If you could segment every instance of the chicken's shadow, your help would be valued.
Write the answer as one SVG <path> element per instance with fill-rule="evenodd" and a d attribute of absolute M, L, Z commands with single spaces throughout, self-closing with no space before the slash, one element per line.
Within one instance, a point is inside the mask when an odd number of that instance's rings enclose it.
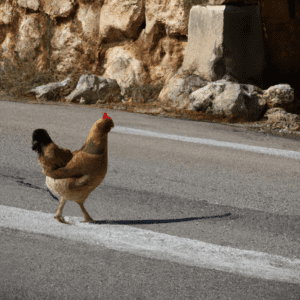
<path fill-rule="evenodd" d="M 107 220 L 95 221 L 94 225 L 95 224 L 102 225 L 102 224 L 117 225 L 148 225 L 157 224 L 172 223 L 185 222 L 197 220 L 207 219 L 222 218 L 227 217 L 231 215 L 231 213 L 227 213 L 227 214 L 211 216 L 195 217 L 188 218 L 174 219 L 158 219 L 138 220 Z"/>

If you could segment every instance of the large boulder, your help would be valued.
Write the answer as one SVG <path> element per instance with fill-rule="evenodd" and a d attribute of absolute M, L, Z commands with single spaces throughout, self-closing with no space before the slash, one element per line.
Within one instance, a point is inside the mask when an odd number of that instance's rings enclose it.
<path fill-rule="evenodd" d="M 60 93 L 62 89 L 66 88 L 70 80 L 70 78 L 68 78 L 61 82 L 51 83 L 44 85 L 40 86 L 30 90 L 29 93 L 31 93 L 35 94 L 37 99 L 40 100 L 57 100 L 57 98 L 60 98 Z"/>
<path fill-rule="evenodd" d="M 134 89 L 138 86 L 144 86 L 149 79 L 148 75 L 144 68 L 143 63 L 134 57 L 130 51 L 122 49 L 124 47 L 115 47 L 110 49 L 106 53 L 106 59 L 107 61 L 104 67 L 106 69 L 103 77 L 114 79 L 116 80 L 122 91 L 122 95 L 126 97 L 131 97 L 132 91 Z M 132 100 L 136 103 L 135 99 Z"/>
<path fill-rule="evenodd" d="M 102 8 L 103 2 L 102 0 L 90 1 L 88 2 L 84 0 L 79 0 L 81 1 L 78 1 L 79 6 L 77 11 L 76 16 L 79 22 L 81 22 L 82 34 L 91 44 L 97 44 L 99 39 L 99 29 L 100 15 Z"/>
<path fill-rule="evenodd" d="M 182 0 L 171 0 L 167 1 L 155 0 L 146 0 L 146 23 L 145 34 L 148 35 L 156 25 L 158 23 L 162 24 L 166 30 L 168 35 L 178 34 L 183 35 L 188 35 L 188 27 L 189 13 L 192 6 L 192 1 Z"/>
<path fill-rule="evenodd" d="M 44 50 L 46 42 L 44 38 L 47 30 L 47 23 L 46 16 L 37 13 L 27 14 L 29 15 L 24 14 L 20 16 L 18 24 L 19 24 L 17 32 L 8 32 L 2 44 L 2 57 L 7 59 L 14 64 L 15 62 L 22 63 L 31 62 L 33 65 L 33 69 L 35 68 L 40 71 L 46 71 L 47 67 L 48 52 Z M 29 70 L 25 70 L 25 66 L 22 66 L 25 72 L 31 71 Z"/>
<path fill-rule="evenodd" d="M 171 104 L 171 106 L 175 106 L 179 108 L 187 107 L 186 106 L 191 103 L 189 98 L 190 94 L 208 84 L 208 82 L 202 79 L 196 75 L 183 75 L 177 74 L 164 86 L 159 95 L 159 101 L 166 104 Z"/>
<path fill-rule="evenodd" d="M 30 14 L 31 15 L 26 15 L 21 19 L 21 23 L 19 28 L 19 32 L 16 44 L 16 51 L 21 59 L 27 58 L 28 57 L 35 58 L 37 54 L 37 50 L 41 47 L 44 30 L 40 28 L 40 24 L 39 20 L 36 15 Z"/>
<path fill-rule="evenodd" d="M 99 25 L 101 8 L 103 4 L 102 0 L 89 1 L 83 0 L 78 0 L 73 18 L 68 18 L 58 26 L 50 22 L 48 32 L 52 34 L 51 41 L 51 56 L 50 58 L 51 68 L 60 74 L 69 75 L 75 71 L 81 73 L 87 70 L 94 70 L 98 60 L 97 48 L 99 40 Z"/>
<path fill-rule="evenodd" d="M 91 74 L 83 74 L 80 78 L 75 90 L 69 95 L 65 97 L 67 102 L 73 102 L 77 100 L 81 99 L 82 102 L 89 104 L 94 104 L 100 100 L 102 103 L 107 102 L 119 102 L 122 100 L 120 87 L 115 79 L 109 79 Z"/>
<path fill-rule="evenodd" d="M 139 34 L 139 30 L 138 29 L 145 20 L 145 0 L 109 0 L 111 1 L 106 1 L 101 9 L 100 22 L 100 32 L 101 38 L 106 40 L 106 42 L 115 42 L 122 39 L 127 38 L 137 38 Z"/>
<path fill-rule="evenodd" d="M 259 6 L 257 5 L 240 7 L 231 5 L 223 5 L 221 6 L 193 6 L 190 12 L 189 25 L 189 34 L 188 43 L 183 64 L 181 70 L 196 74 L 209 81 L 214 81 L 220 79 L 227 73 L 233 76 L 240 82 L 247 83 L 254 81 L 260 83 L 264 65 L 264 60 L 263 31 Z"/>
<path fill-rule="evenodd" d="M 8 1 L 1 1 L 0 4 L 0 25 L 6 25 L 11 24 L 12 21 L 14 16 L 14 10 L 12 4 Z"/>
<path fill-rule="evenodd" d="M 183 59 L 187 42 L 176 39 L 178 38 L 173 38 L 166 36 L 161 39 L 155 52 L 153 56 L 153 65 L 149 67 L 150 71 L 149 72 L 152 80 L 162 80 L 167 82 L 175 75 L 182 64 Z M 155 61 L 159 63 L 157 65 Z"/>
<path fill-rule="evenodd" d="M 287 113 L 283 108 L 276 107 L 270 109 L 265 112 L 264 118 L 267 118 L 267 127 L 273 129 L 281 129 L 285 131 L 292 131 L 299 130 L 300 128 L 300 116 L 296 114 Z"/>
<path fill-rule="evenodd" d="M 199 89 L 191 94 L 189 98 L 191 102 L 189 109 L 193 110 L 202 111 L 209 114 L 240 118 L 251 121 L 258 120 L 266 106 L 266 102 L 262 97 L 263 91 L 259 88 L 252 85 L 241 84 L 229 82 L 225 80 L 220 80 L 215 82 L 210 83 L 203 88 Z"/>
<path fill-rule="evenodd" d="M 15 39 L 16 39 L 15 35 L 9 32 L 8 32 L 5 37 L 1 46 L 0 47 L 0 52 L 3 60 L 7 59 L 8 60 L 11 62 L 14 61 L 15 51 L 14 53 L 15 43 Z"/>
<path fill-rule="evenodd" d="M 278 85 L 272 86 L 265 90 L 263 94 L 263 97 L 266 101 L 269 108 L 273 108 L 277 107 L 286 108 L 295 101 L 294 95 L 294 91 L 289 84 L 280 84 Z"/>
<path fill-rule="evenodd" d="M 55 71 L 62 74 L 70 73 L 75 69 L 82 70 L 85 62 L 83 59 L 83 55 L 87 50 L 81 36 L 76 34 L 74 34 L 74 30 L 72 22 L 68 22 L 54 28 L 53 36 L 51 40 L 51 48 L 52 52 L 51 55 L 52 68 L 57 70 Z"/>
<path fill-rule="evenodd" d="M 192 5 L 192 1 L 180 0 L 161 1 L 159 0 L 147 0 L 145 4 L 146 8 L 145 14 L 146 18 L 146 22 L 142 24 L 140 33 L 137 40 L 126 46 L 131 51 L 138 60 L 142 61 L 145 66 L 153 84 L 155 85 L 167 82 L 175 75 L 182 64 L 187 43 L 188 25 L 189 12 Z"/>
<path fill-rule="evenodd" d="M 44 0 L 43 3 L 43 11 L 47 14 L 53 17 L 65 17 L 69 16 L 75 5 L 75 1 L 73 0 Z"/>
<path fill-rule="evenodd" d="M 30 9 L 36 11 L 39 9 L 40 5 L 40 1 L 38 0 L 18 0 L 18 5 L 21 7 Z"/>

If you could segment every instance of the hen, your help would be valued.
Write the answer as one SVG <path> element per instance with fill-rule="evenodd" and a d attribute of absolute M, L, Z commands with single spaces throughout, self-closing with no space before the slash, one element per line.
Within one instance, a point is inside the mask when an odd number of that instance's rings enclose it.
<path fill-rule="evenodd" d="M 56 196 L 61 198 L 55 217 L 60 223 L 67 223 L 62 215 L 63 208 L 67 200 L 74 201 L 78 203 L 83 213 L 84 218 L 84 222 L 94 222 L 84 207 L 84 203 L 89 195 L 104 179 L 107 171 L 108 161 L 107 145 L 108 141 L 108 134 L 114 126 L 113 120 L 104 113 L 103 118 L 98 120 L 91 129 L 87 139 L 82 148 L 71 153 L 69 150 L 61 148 L 54 144 L 47 132 L 42 129 L 35 130 L 33 134 L 33 144 L 32 149 L 39 153 L 39 161 L 43 169 L 43 172 L 46 176 L 46 184 L 50 191 Z"/>

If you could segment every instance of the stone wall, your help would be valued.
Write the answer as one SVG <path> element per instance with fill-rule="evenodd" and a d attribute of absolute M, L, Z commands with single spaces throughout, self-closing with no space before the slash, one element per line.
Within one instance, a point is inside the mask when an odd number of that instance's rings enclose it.
<path fill-rule="evenodd" d="M 109 0 L 0 0 L 0 61 L 8 61 L 14 64 L 30 62 L 33 67 L 42 72 L 50 69 L 54 74 L 64 77 L 72 73 L 88 71 L 98 75 L 108 76 L 112 79 L 116 79 L 122 90 L 130 92 L 130 87 L 154 84 L 152 85 L 165 84 L 175 75 L 182 66 L 187 48 L 189 16 L 191 8 L 196 5 L 219 6 L 221 11 L 226 4 L 226 10 L 238 10 L 243 6 L 257 17 L 261 13 L 263 28 L 263 40 L 265 52 L 259 51 L 252 55 L 256 48 L 249 39 L 246 57 L 233 54 L 225 64 L 225 70 L 230 64 L 230 60 L 236 58 L 236 62 L 231 62 L 234 75 L 246 81 L 258 76 L 262 67 L 262 61 L 265 55 L 263 78 L 264 89 L 270 85 L 284 82 L 296 85 L 295 74 L 300 70 L 300 25 L 300 2 L 287 0 L 278 1 L 268 0 L 169 0 Z M 256 54 L 257 60 L 247 62 L 257 67 L 254 73 L 243 77 L 239 75 L 238 67 L 240 62 L 246 62 L 250 56 L 252 60 Z M 216 35 L 212 35 L 212 41 L 207 41 L 203 49 L 214 47 L 215 56 L 221 55 L 218 41 L 213 41 Z M 231 31 L 224 22 L 220 25 L 217 18 L 214 27 L 216 31 Z M 214 80 L 218 78 L 218 72 L 208 75 L 207 80 Z M 231 50 L 238 49 L 240 45 L 232 46 Z M 250 32 L 249 37 L 260 33 Z M 228 26 L 235 26 L 232 22 L 227 22 Z M 203 30 L 209 30 L 208 27 L 203 26 Z M 254 6 L 259 4 L 260 10 Z"/>

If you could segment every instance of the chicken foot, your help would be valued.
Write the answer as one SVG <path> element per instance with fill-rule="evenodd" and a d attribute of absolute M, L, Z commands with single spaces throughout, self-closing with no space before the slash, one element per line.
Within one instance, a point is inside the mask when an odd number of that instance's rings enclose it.
<path fill-rule="evenodd" d="M 83 204 L 84 203 L 78 203 L 82 211 L 84 217 L 84 221 L 81 221 L 81 223 L 85 223 L 86 222 L 91 223 L 95 223 L 95 222 L 90 216 L 86 210 Z"/>
<path fill-rule="evenodd" d="M 56 213 L 54 217 L 56 219 L 60 222 L 66 224 L 71 224 L 67 222 L 66 222 L 63 216 L 62 215 L 62 211 L 67 200 L 68 199 L 66 199 L 62 197 L 61 198 L 61 199 Z"/>

